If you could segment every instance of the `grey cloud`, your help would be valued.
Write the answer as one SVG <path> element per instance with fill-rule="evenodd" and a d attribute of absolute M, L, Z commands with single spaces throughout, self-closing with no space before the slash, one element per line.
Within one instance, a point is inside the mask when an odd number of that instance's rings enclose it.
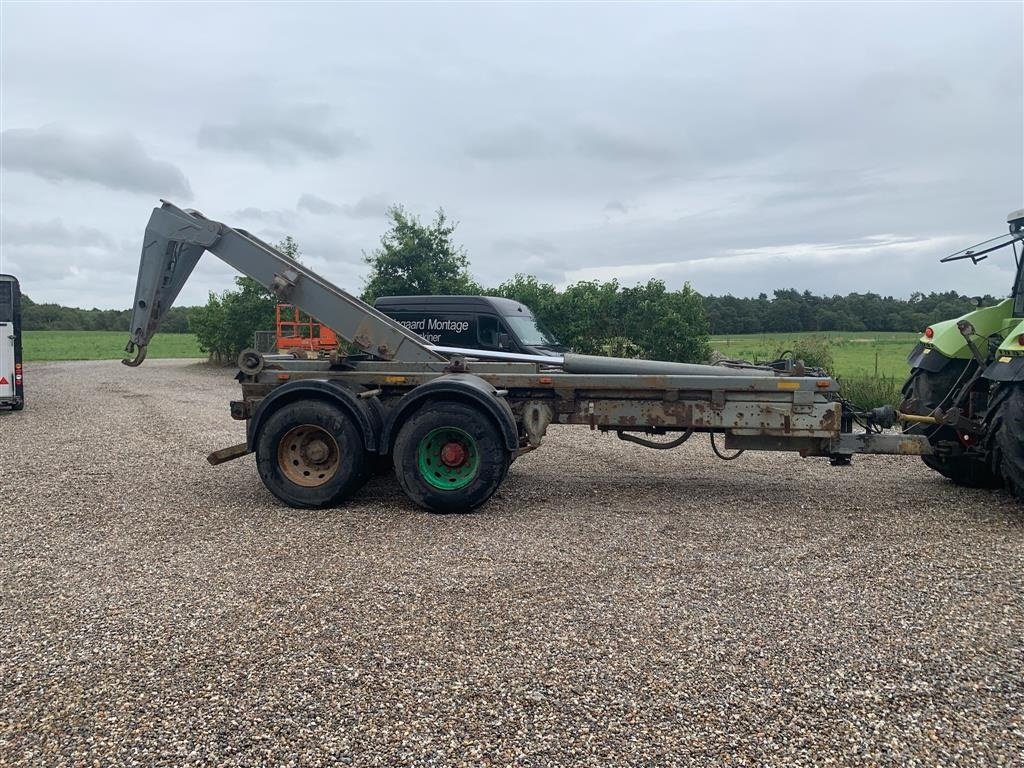
<path fill-rule="evenodd" d="M 268 210 L 255 207 L 247 207 L 234 211 L 229 215 L 234 219 L 239 219 L 259 222 L 281 228 L 288 228 L 294 226 L 295 218 L 292 212 L 285 210 Z"/>
<path fill-rule="evenodd" d="M 477 136 L 469 144 L 465 152 L 472 158 L 480 160 L 512 160 L 538 154 L 545 146 L 547 141 L 544 135 L 534 127 L 526 125 L 518 125 Z"/>
<path fill-rule="evenodd" d="M 258 232 L 254 233 L 265 242 L 272 244 L 276 244 L 285 240 L 285 238 L 289 236 L 289 232 L 271 227 L 268 228 L 261 228 Z"/>
<path fill-rule="evenodd" d="M 672 150 L 655 142 L 642 140 L 630 135 L 610 131 L 593 126 L 580 126 L 567 130 L 556 130 L 542 131 L 530 125 L 521 124 L 479 135 L 470 142 L 465 153 L 474 159 L 492 161 L 521 160 L 547 154 L 553 149 L 559 149 L 559 154 L 572 153 L 586 160 L 596 160 L 615 163 L 666 163 L 676 158 Z"/>
<path fill-rule="evenodd" d="M 646 141 L 624 134 L 616 133 L 590 126 L 577 129 L 574 136 L 574 148 L 585 157 L 609 162 L 626 163 L 667 163 L 675 158 L 673 151 L 655 142 Z"/>
<path fill-rule="evenodd" d="M 339 213 L 342 209 L 341 207 L 324 199 L 308 193 L 304 193 L 300 197 L 297 204 L 297 209 L 306 211 L 315 215 L 327 215 Z"/>
<path fill-rule="evenodd" d="M 5 271 L 12 271 L 21 278 L 26 291 L 38 301 L 52 301 L 45 290 L 40 294 L 37 287 L 63 281 L 70 284 L 77 280 L 80 288 L 93 285 L 89 279 L 101 275 L 103 282 L 109 284 L 133 272 L 137 263 L 138 243 L 129 247 L 104 232 L 89 227 L 68 227 L 59 220 L 22 224 L 5 220 L 3 224 L 2 252 Z M 94 300 L 87 302 L 77 302 L 77 306 L 103 305 L 111 299 L 109 293 L 97 291 Z"/>
<path fill-rule="evenodd" d="M 97 229 L 86 227 L 79 227 L 73 230 L 64 225 L 60 218 L 45 222 L 22 222 L 4 220 L 2 228 L 2 242 L 8 246 L 47 246 L 70 247 L 94 247 L 112 250 L 117 247 L 114 238 Z"/>
<path fill-rule="evenodd" d="M 625 204 L 618 200 L 609 200 L 604 207 L 604 211 L 611 212 L 626 213 L 627 211 Z"/>
<path fill-rule="evenodd" d="M 364 219 L 379 218 L 385 216 L 391 204 L 381 196 L 369 196 L 361 198 L 353 204 L 338 205 L 329 201 L 307 193 L 301 196 L 297 205 L 297 210 L 303 210 L 315 215 L 333 215 L 342 214 L 351 218 Z"/>
<path fill-rule="evenodd" d="M 494 250 L 505 253 L 514 252 L 543 256 L 549 255 L 557 252 L 558 248 L 553 244 L 543 238 L 526 236 L 527 237 L 505 237 L 494 241 Z"/>
<path fill-rule="evenodd" d="M 910 100 L 918 99 L 931 102 L 947 102 L 953 94 L 953 88 L 948 78 L 940 74 L 916 72 L 886 71 L 870 74 L 863 78 L 857 89 L 862 99 L 880 106 L 895 106 Z"/>
<path fill-rule="evenodd" d="M 282 164 L 294 165 L 303 159 L 326 160 L 333 159 L 366 146 L 366 142 L 353 132 L 332 124 L 331 109 L 326 105 L 305 105 L 286 110 L 260 112 L 241 116 L 230 123 L 202 123 L 197 138 L 199 148 L 247 154 L 271 165 Z"/>
<path fill-rule="evenodd" d="M 379 218 L 385 216 L 391 205 L 386 199 L 381 196 L 367 196 L 359 199 L 356 203 L 349 205 L 345 205 L 342 209 L 345 214 L 353 218 L 361 218 L 366 219 Z"/>
<path fill-rule="evenodd" d="M 879 175 L 864 171 L 834 169 L 804 173 L 775 174 L 765 180 L 778 185 L 777 189 L 766 194 L 762 199 L 764 205 L 786 205 L 798 203 L 812 203 L 847 204 L 879 195 L 887 190 L 887 183 Z"/>
<path fill-rule="evenodd" d="M 470 142 L 465 152 L 474 159 L 493 161 L 520 160 L 546 154 L 552 149 L 559 149 L 573 153 L 585 159 L 617 163 L 666 163 L 676 158 L 672 150 L 655 142 L 642 140 L 633 136 L 606 130 L 595 126 L 582 126 L 566 131 L 542 131 L 530 125 L 521 124 L 505 129 L 500 129 L 478 136 Z"/>
<path fill-rule="evenodd" d="M 542 282 L 560 283 L 564 281 L 566 270 L 564 261 L 558 253 L 557 246 L 540 238 L 528 237 L 526 238 L 503 238 L 494 242 L 491 247 L 491 252 L 502 257 L 501 260 L 492 259 L 487 262 L 473 260 L 472 267 L 474 274 L 482 278 L 484 285 L 498 285 L 518 273 L 530 275 Z"/>
<path fill-rule="evenodd" d="M 54 182 L 69 180 L 91 182 L 112 189 L 190 200 L 193 194 L 185 175 L 173 164 L 151 158 L 137 137 L 127 133 L 112 133 L 100 135 L 82 134 L 58 125 L 48 125 L 37 129 L 8 129 L 2 132 L 2 167 L 9 170 L 26 172 Z"/>

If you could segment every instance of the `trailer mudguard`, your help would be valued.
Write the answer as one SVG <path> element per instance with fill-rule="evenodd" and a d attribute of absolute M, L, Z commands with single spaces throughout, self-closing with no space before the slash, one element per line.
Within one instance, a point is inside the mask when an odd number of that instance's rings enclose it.
<path fill-rule="evenodd" d="M 360 398 L 355 391 L 334 380 L 304 379 L 289 382 L 278 387 L 259 402 L 253 415 L 248 421 L 247 436 L 247 446 L 250 451 L 254 450 L 257 438 L 264 422 L 277 408 L 287 403 L 303 399 L 321 399 L 334 402 L 350 415 L 361 433 L 366 451 L 373 453 L 378 453 L 384 420 L 384 408 L 376 398 Z"/>
<path fill-rule="evenodd" d="M 922 369 L 933 373 L 940 371 L 949 363 L 951 359 L 936 349 L 928 347 L 924 344 L 919 342 L 914 348 L 908 356 L 907 361 L 912 369 Z"/>
<path fill-rule="evenodd" d="M 988 380 L 1000 382 L 1009 382 L 1024 381 L 1024 356 L 997 356 L 996 360 L 987 367 L 983 375 Z"/>
<path fill-rule="evenodd" d="M 479 408 L 493 418 L 500 430 L 507 448 L 511 451 L 519 449 L 519 436 L 514 414 L 506 400 L 499 396 L 495 388 L 480 377 L 471 374 L 457 373 L 439 377 L 417 387 L 405 395 L 390 413 L 385 423 L 384 432 L 379 444 L 381 453 L 390 452 L 399 428 L 410 414 L 429 400 L 455 400 L 469 403 Z"/>

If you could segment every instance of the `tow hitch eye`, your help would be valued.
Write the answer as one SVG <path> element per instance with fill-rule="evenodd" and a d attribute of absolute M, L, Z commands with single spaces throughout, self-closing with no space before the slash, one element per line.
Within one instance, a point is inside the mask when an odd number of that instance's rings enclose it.
<path fill-rule="evenodd" d="M 879 432 L 883 429 L 889 429 L 895 425 L 897 418 L 903 417 L 890 405 L 884 405 L 870 410 L 862 411 L 844 410 L 844 422 L 859 418 L 859 422 L 868 434 Z"/>
<path fill-rule="evenodd" d="M 873 409 L 866 414 L 866 420 L 868 424 L 872 424 L 883 429 L 888 429 L 893 427 L 896 421 L 896 410 L 890 405 L 884 405 Z"/>

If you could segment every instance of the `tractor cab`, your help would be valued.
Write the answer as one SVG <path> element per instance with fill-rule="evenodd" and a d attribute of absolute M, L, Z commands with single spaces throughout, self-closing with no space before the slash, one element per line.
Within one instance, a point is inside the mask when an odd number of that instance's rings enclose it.
<path fill-rule="evenodd" d="M 970 259 L 976 265 L 994 252 L 1009 246 L 1013 252 L 1016 269 L 1010 296 L 993 306 L 981 307 L 960 317 L 932 323 L 924 332 L 916 349 L 911 353 L 909 361 L 912 367 L 926 365 L 924 358 L 928 354 L 939 353 L 933 366 L 946 359 L 975 360 L 981 364 L 983 357 L 992 357 L 991 363 L 1024 365 L 1024 346 L 1024 208 L 1008 214 L 1008 232 L 942 258 L 943 263 Z M 990 348 L 992 355 L 984 354 Z"/>
<path fill-rule="evenodd" d="M 941 259 L 941 263 L 969 259 L 975 264 L 986 259 L 993 252 L 1008 246 L 1012 248 L 1016 265 L 1016 274 L 1011 296 L 1013 303 L 1013 317 L 1024 317 L 1024 257 L 1024 208 L 1010 213 L 1007 218 L 1009 232 L 952 254 Z M 1018 252 L 1018 242 L 1023 244 Z"/>

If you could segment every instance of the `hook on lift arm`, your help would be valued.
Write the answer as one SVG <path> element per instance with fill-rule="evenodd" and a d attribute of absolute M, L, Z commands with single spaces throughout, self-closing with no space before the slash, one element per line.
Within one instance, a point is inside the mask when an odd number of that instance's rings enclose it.
<path fill-rule="evenodd" d="M 148 345 L 136 345 L 131 339 L 127 344 L 125 348 L 126 357 L 121 360 L 122 364 L 131 367 L 138 367 L 145 360 L 148 348 Z"/>
<path fill-rule="evenodd" d="M 131 367 L 137 367 L 145 360 L 149 342 L 205 250 L 220 238 L 221 225 L 206 219 L 196 212 L 183 210 L 165 201 L 161 201 L 162 205 L 153 210 L 145 232 L 141 254 L 129 336 L 122 363 Z"/>

